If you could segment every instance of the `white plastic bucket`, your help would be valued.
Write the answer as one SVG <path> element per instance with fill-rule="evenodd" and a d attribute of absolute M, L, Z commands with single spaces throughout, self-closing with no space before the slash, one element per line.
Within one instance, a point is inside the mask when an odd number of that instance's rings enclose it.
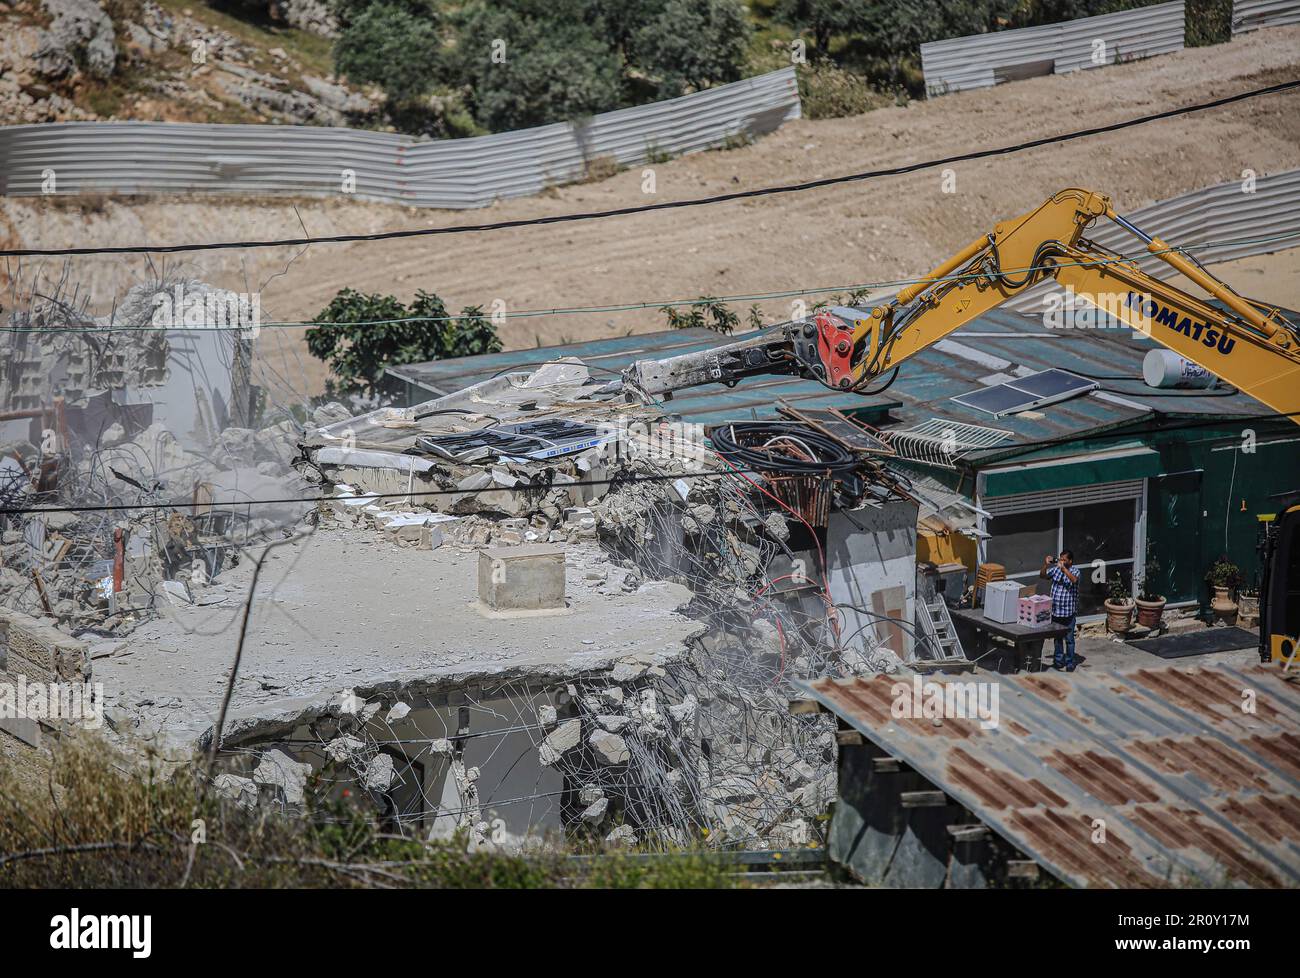
<path fill-rule="evenodd" d="M 1169 350 L 1161 349 L 1154 349 L 1147 352 L 1142 367 L 1143 379 L 1148 386 L 1155 388 L 1184 388 L 1203 389 L 1213 387 L 1216 382 L 1216 377 L 1203 367 Z"/>

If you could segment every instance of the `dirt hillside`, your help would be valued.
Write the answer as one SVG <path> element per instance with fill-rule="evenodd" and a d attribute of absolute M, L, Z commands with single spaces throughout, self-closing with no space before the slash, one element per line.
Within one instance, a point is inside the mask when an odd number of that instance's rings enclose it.
<path fill-rule="evenodd" d="M 370 244 L 314 246 L 306 251 L 225 252 L 181 257 L 186 271 L 227 288 L 263 290 L 263 318 L 308 319 L 344 286 L 408 297 L 418 288 L 436 291 L 453 307 L 503 300 L 509 310 L 652 301 L 844 285 L 901 278 L 927 270 L 998 220 L 1023 212 L 1062 187 L 1082 185 L 1107 192 L 1125 209 L 1240 176 L 1244 168 L 1267 174 L 1300 166 L 1300 94 L 1271 96 L 1115 133 L 955 167 L 956 193 L 944 193 L 941 172 L 931 171 L 811 192 L 573 225 Z M 1300 76 L 1300 27 L 1262 30 L 1223 45 L 1078 74 L 1035 79 L 843 119 L 794 123 L 746 148 L 697 155 L 655 166 L 655 194 L 644 194 L 640 168 L 595 184 L 577 185 L 475 211 L 437 212 L 340 201 L 104 201 L 87 208 L 30 200 L 0 202 L 0 235 L 32 245 L 189 241 L 321 234 L 513 219 L 698 196 L 912 162 L 1103 124 Z M 517 347 L 664 328 L 660 312 L 644 311 L 515 319 L 503 331 L 508 346 Z M 78 259 L 75 274 L 105 306 L 141 273 L 135 259 Z M 269 361 L 309 388 L 318 388 L 323 375 L 303 351 L 298 330 L 282 330 L 263 345 Z M 790 314 L 784 299 L 762 304 L 769 320 Z M 1270 282 L 1250 282 L 1251 292 L 1269 298 Z"/>

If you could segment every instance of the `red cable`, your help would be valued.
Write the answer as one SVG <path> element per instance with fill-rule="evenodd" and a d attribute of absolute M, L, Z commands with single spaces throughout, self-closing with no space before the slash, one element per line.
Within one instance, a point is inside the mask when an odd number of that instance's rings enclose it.
<path fill-rule="evenodd" d="M 828 610 L 828 618 L 838 643 L 840 633 L 840 624 L 837 620 L 839 613 L 830 599 L 826 578 L 827 569 L 825 556 L 818 536 L 815 530 L 801 514 L 738 470 L 734 469 L 726 459 L 716 451 L 712 453 L 726 466 L 730 474 L 737 475 L 782 508 L 796 517 L 808 530 L 817 547 L 822 572 L 821 593 Z M 766 589 L 784 578 L 780 578 L 775 581 L 770 581 L 756 596 L 761 595 Z M 786 575 L 791 578 L 795 575 Z"/>

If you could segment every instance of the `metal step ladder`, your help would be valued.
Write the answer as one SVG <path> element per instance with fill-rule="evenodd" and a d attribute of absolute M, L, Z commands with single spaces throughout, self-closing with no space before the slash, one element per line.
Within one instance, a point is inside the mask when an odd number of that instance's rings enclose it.
<path fill-rule="evenodd" d="M 925 640 L 917 645 L 914 652 L 915 659 L 937 661 L 966 661 L 966 656 L 947 606 L 940 594 L 918 592 L 916 605 L 921 633 Z"/>

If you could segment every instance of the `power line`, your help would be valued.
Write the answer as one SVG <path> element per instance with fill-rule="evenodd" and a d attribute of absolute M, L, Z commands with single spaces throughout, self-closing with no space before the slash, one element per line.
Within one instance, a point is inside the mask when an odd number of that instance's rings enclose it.
<path fill-rule="evenodd" d="M 473 496 L 489 492 L 545 492 L 557 489 L 672 481 L 696 478 L 726 478 L 733 474 L 764 474 L 753 469 L 732 469 L 725 471 L 687 472 L 512 487 L 495 486 L 466 490 L 457 489 L 386 493 L 362 493 L 355 496 L 320 495 L 316 496 L 201 502 L 182 502 L 17 508 L 0 508 L 0 516 L 60 513 L 166 510 L 205 508 L 233 508 L 265 505 L 330 502 L 354 500 L 406 499 L 452 495 Z M 1212 418 L 1166 425 L 1152 423 L 1137 427 L 1064 435 L 1054 438 L 992 446 L 982 452 L 1001 454 L 1073 443 L 1125 438 L 1140 435 L 1213 427 L 1231 424 L 1300 417 L 1300 411 L 1289 412 L 1269 412 L 1253 415 L 1217 415 Z M 898 462 L 913 462 L 917 460 L 899 457 Z M 1146 396 L 1138 393 L 1126 393 L 1131 397 Z"/>
<path fill-rule="evenodd" d="M 1258 97 L 1300 89 L 1300 78 L 1203 102 L 1191 104 L 1114 123 L 1021 142 L 997 148 L 967 152 L 938 159 L 791 184 L 731 192 L 704 197 L 542 217 L 477 224 L 338 235 L 264 240 L 227 241 L 163 246 L 129 246 L 50 249 L 0 249 L 0 257 L 61 257 L 113 254 L 168 254 L 221 250 L 284 247 L 385 240 L 483 232 L 595 220 L 799 192 L 896 175 L 902 175 L 936 167 L 1006 155 L 1047 145 L 1058 144 L 1215 108 Z"/>
<path fill-rule="evenodd" d="M 596 480 L 548 483 L 531 486 L 492 486 L 468 490 L 452 489 L 386 493 L 361 493 L 354 496 L 323 495 L 303 497 L 217 501 L 94 505 L 57 507 L 0 508 L 0 516 L 10 515 L 93 512 L 236 508 L 257 505 L 330 502 L 353 500 L 405 499 L 419 497 L 456 496 L 473 496 L 489 492 L 548 492 L 552 490 L 651 482 L 675 481 L 681 479 L 726 477 L 729 473 L 721 471 L 702 471 L 655 475 L 645 475 Z"/>
<path fill-rule="evenodd" d="M 624 304 L 563 307 L 486 314 L 480 317 L 485 320 L 503 319 L 523 319 L 550 316 L 579 315 L 626 311 L 656 310 L 668 307 L 703 305 L 707 302 L 721 303 L 770 300 L 827 293 L 865 291 L 900 288 L 915 284 L 966 281 L 982 277 L 984 273 L 956 272 L 945 276 L 890 280 L 838 286 L 685 299 L 645 300 Z M 240 325 L 169 325 L 165 324 L 89 326 L 0 326 L 0 332 L 21 333 L 93 333 L 190 330 L 195 332 L 330 326 L 376 326 L 406 323 L 439 323 L 456 321 L 467 317 L 461 314 L 437 317 L 413 316 L 396 318 L 339 322 L 287 321 Z M 1069 267 L 1098 267 L 1134 261 L 1141 258 L 1172 253 L 1186 253 L 1245 245 L 1278 243 L 1300 237 L 1300 231 L 1290 231 L 1266 236 L 1209 241 L 1157 250 L 1070 262 L 1056 262 L 1002 269 L 1004 275 L 1053 270 Z"/>

